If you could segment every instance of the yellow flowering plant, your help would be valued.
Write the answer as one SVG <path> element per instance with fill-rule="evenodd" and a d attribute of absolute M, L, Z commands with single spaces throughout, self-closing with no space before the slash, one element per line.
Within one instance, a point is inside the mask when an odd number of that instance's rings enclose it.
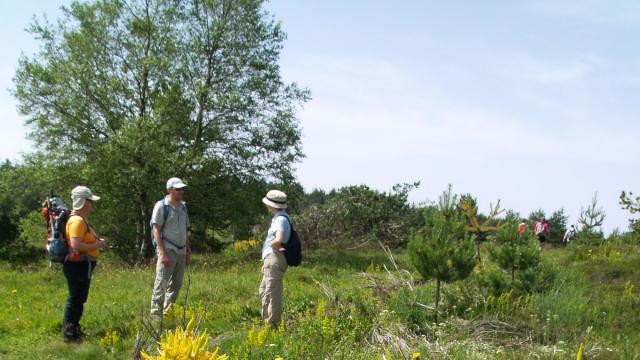
<path fill-rule="evenodd" d="M 195 329 L 196 321 L 195 317 L 192 317 L 185 329 L 180 326 L 174 330 L 168 330 L 159 343 L 158 354 L 157 356 L 150 355 L 143 351 L 141 352 L 141 356 L 146 360 L 228 360 L 227 354 L 219 354 L 219 350 L 218 346 L 213 352 L 208 351 L 208 342 L 209 340 L 206 328 L 200 335 Z"/>

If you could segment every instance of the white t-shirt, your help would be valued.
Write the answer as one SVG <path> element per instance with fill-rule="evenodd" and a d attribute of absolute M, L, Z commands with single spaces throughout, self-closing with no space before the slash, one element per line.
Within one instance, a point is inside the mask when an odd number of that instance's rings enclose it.
<path fill-rule="evenodd" d="M 284 232 L 283 237 L 283 243 L 286 243 L 290 237 L 291 227 L 287 219 L 288 215 L 285 210 L 278 210 L 274 215 L 264 243 L 262 249 L 262 260 L 264 260 L 268 254 L 277 252 L 277 250 L 272 248 L 271 245 L 272 241 L 275 240 L 277 230 L 280 230 Z"/>

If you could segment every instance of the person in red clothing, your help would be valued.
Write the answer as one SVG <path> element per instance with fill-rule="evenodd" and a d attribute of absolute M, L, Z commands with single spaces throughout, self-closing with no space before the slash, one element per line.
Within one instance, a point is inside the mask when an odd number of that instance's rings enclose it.
<path fill-rule="evenodd" d="M 524 219 L 523 219 L 521 223 L 518 225 L 518 229 L 517 232 L 518 236 L 522 236 L 525 232 L 527 228 L 527 225 Z"/>

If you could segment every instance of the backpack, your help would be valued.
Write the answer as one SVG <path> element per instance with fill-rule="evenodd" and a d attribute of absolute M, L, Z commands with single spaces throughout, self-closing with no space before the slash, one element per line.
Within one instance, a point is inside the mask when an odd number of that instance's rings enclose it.
<path fill-rule="evenodd" d="M 58 262 L 63 263 L 68 253 L 68 248 L 66 236 L 66 224 L 72 213 L 64 202 L 58 197 L 51 196 L 46 198 L 42 205 L 42 214 L 46 220 L 47 228 L 46 253 L 48 259 L 53 262 Z"/>
<path fill-rule="evenodd" d="M 170 211 L 170 206 L 165 197 L 156 203 L 163 203 L 163 224 L 160 229 L 160 235 L 162 239 L 180 250 L 184 248 L 187 245 L 179 246 L 171 241 L 164 238 L 163 230 Z M 153 217 L 150 220 L 150 235 L 152 243 L 153 249 L 157 248 L 157 243 L 153 233 L 153 226 L 155 223 Z M 181 207 L 184 212 L 187 213 L 185 202 L 181 202 Z"/>
<path fill-rule="evenodd" d="M 545 223 L 539 222 L 535 225 L 539 225 L 536 228 L 536 235 L 539 235 L 544 234 L 544 224 Z"/>
<path fill-rule="evenodd" d="M 300 239 L 297 233 L 294 229 L 292 224 L 288 216 L 284 216 L 289 223 L 291 229 L 290 236 L 287 242 L 284 243 L 283 246 L 286 251 L 284 253 L 288 266 L 299 266 L 301 262 L 302 258 L 301 248 L 302 248 Z"/>

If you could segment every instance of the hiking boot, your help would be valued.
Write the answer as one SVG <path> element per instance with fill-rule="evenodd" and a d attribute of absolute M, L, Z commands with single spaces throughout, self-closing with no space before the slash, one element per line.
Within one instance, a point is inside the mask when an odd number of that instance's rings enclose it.
<path fill-rule="evenodd" d="M 76 326 L 75 324 L 74 332 L 78 340 L 80 341 L 86 337 L 86 334 L 82 331 L 81 326 L 82 325 L 77 324 Z"/>
<path fill-rule="evenodd" d="M 76 325 L 72 324 L 67 324 L 63 325 L 63 337 L 65 342 L 78 342 L 82 339 L 80 339 L 76 330 Z"/>

